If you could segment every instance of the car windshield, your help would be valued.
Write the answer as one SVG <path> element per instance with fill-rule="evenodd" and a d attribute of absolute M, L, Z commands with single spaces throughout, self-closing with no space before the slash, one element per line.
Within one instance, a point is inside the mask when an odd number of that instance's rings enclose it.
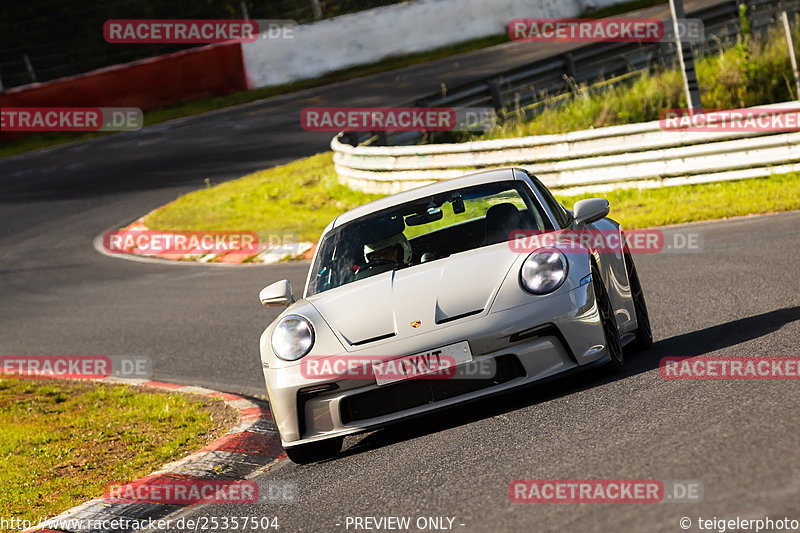
<path fill-rule="evenodd" d="M 478 248 L 507 241 L 511 232 L 517 229 L 543 230 L 554 229 L 536 199 L 532 197 L 526 184 L 518 181 L 485 184 L 448 191 L 419 199 L 368 215 L 331 230 L 322 241 L 312 271 L 307 293 L 312 295 L 385 272 L 407 268 Z"/>

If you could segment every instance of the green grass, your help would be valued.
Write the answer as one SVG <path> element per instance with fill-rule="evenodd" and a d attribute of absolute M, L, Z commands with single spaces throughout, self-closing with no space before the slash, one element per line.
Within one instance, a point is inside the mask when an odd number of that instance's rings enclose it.
<path fill-rule="evenodd" d="M 155 230 L 289 230 L 297 232 L 304 239 L 314 239 L 329 221 L 340 213 L 377 197 L 350 190 L 337 182 L 330 153 L 321 154 L 187 195 L 147 217 L 147 224 Z M 615 214 L 627 227 L 641 227 L 748 214 L 797 209 L 798 176 L 793 174 L 774 178 L 660 189 L 619 191 L 607 194 Z M 658 119 L 662 109 L 685 106 L 681 75 L 676 71 L 664 71 L 653 74 L 637 74 L 631 85 L 610 85 L 596 94 L 579 87 L 563 106 L 550 108 L 533 120 L 508 122 L 490 133 L 489 138 L 512 137 L 553 133 Z M 779 31 L 773 31 L 763 42 L 742 36 L 734 47 L 698 61 L 697 68 L 705 106 L 711 108 L 737 108 L 783 101 L 793 98 L 786 41 Z"/>
<path fill-rule="evenodd" d="M 542 113 L 532 119 L 525 119 L 521 112 L 512 114 L 512 118 L 485 135 L 469 134 L 451 134 L 448 138 L 454 141 L 507 138 L 557 133 L 609 126 L 658 120 L 663 109 L 686 108 L 682 74 L 677 70 L 665 70 L 653 74 L 645 73 L 634 74 L 628 83 L 612 84 L 591 92 L 585 85 L 574 87 L 571 93 L 552 98 L 544 104 Z M 776 28 L 761 40 L 741 36 L 734 46 L 696 61 L 696 66 L 703 107 L 733 109 L 789 101 L 795 98 L 790 61 L 785 37 L 782 30 Z M 795 43 L 800 42 L 800 19 L 796 18 L 793 31 Z"/>
<path fill-rule="evenodd" d="M 294 231 L 302 240 L 316 240 L 323 228 L 339 214 L 381 196 L 354 191 L 338 182 L 332 160 L 332 154 L 328 152 L 300 160 L 187 194 L 147 216 L 146 223 L 151 229 L 169 231 L 190 230 L 252 231 L 263 232 Z"/>
<path fill-rule="evenodd" d="M 221 433 L 224 424 L 232 424 L 236 417 L 221 401 L 176 394 L 149 392 L 124 386 L 48 380 L 0 379 L 0 455 L 3 459 L 0 471 L 0 517 L 36 521 L 43 517 L 51 517 L 89 499 L 101 496 L 107 483 L 129 481 L 150 473 L 164 464 L 199 449 Z"/>
<path fill-rule="evenodd" d="M 617 190 L 605 193 L 591 193 L 574 196 L 559 195 L 556 190 L 555 196 L 563 205 L 569 208 L 577 201 L 585 198 L 598 197 L 606 198 L 611 206 L 610 217 L 622 224 L 624 228 L 640 228 L 756 214 L 762 214 L 800 209 L 800 172 L 763 178 L 651 189 L 637 189 Z"/>
<path fill-rule="evenodd" d="M 152 229 L 167 231 L 191 230 L 268 231 L 294 231 L 304 240 L 315 241 L 325 226 L 339 214 L 382 196 L 354 191 L 338 183 L 332 161 L 332 154 L 327 152 L 188 194 L 152 213 L 146 218 L 146 224 Z M 653 226 L 742 215 L 800 209 L 800 174 L 794 173 L 765 178 L 653 189 L 633 189 L 574 196 L 557 196 L 568 209 L 578 199 L 600 196 L 608 199 L 612 207 L 612 217 L 628 228 Z"/>

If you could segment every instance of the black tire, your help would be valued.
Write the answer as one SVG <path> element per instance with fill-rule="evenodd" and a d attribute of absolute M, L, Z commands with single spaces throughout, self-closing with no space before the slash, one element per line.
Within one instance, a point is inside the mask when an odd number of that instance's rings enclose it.
<path fill-rule="evenodd" d="M 296 446 L 285 448 L 286 454 L 291 461 L 297 464 L 307 464 L 335 457 L 341 450 L 344 438 L 338 437 Z"/>
<path fill-rule="evenodd" d="M 621 345 L 619 333 L 610 299 L 597 267 L 592 265 L 592 279 L 595 296 L 595 300 L 597 304 L 606 342 L 606 346 L 610 357 L 609 365 L 614 369 L 619 370 L 624 366 L 624 354 Z"/>
<path fill-rule="evenodd" d="M 637 323 L 636 340 L 629 345 L 634 351 L 646 350 L 651 347 L 653 343 L 652 333 L 649 316 L 641 284 L 631 254 L 626 251 L 625 256 L 626 265 L 632 297 L 634 304 Z"/>

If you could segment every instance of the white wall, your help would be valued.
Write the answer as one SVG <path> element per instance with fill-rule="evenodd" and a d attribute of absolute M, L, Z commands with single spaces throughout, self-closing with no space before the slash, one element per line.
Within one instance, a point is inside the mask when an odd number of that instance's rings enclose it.
<path fill-rule="evenodd" d="M 270 86 L 316 77 L 329 72 L 361 64 L 374 63 L 386 57 L 426 51 L 465 41 L 506 32 L 509 21 L 516 18 L 550 18 L 578 16 L 587 7 L 595 8 L 615 4 L 622 0 L 416 0 L 409 2 L 379 8 L 294 27 L 292 39 L 260 39 L 256 42 L 242 44 L 245 69 L 251 88 Z"/>

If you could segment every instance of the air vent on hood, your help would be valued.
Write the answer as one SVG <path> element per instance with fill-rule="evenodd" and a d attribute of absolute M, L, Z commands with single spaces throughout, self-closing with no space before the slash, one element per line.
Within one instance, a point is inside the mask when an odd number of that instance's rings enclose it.
<path fill-rule="evenodd" d="M 386 334 L 360 341 L 351 343 L 352 346 L 358 346 L 370 343 L 375 342 L 393 337 L 397 334 L 393 332 Z"/>
<path fill-rule="evenodd" d="M 483 309 L 479 309 L 473 311 L 450 317 L 443 318 L 436 321 L 436 324 L 439 325 L 457 320 L 471 316 L 477 315 L 483 311 Z"/>

